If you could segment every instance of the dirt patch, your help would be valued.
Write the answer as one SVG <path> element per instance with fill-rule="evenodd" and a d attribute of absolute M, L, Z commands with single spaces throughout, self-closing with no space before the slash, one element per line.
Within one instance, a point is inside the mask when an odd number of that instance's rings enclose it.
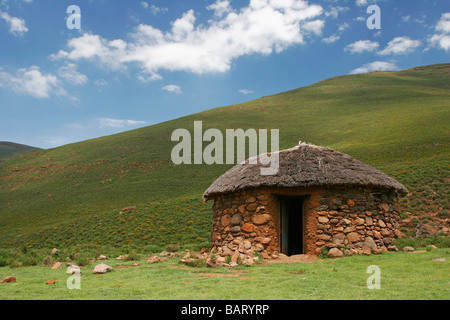
<path fill-rule="evenodd" d="M 300 254 L 301 255 L 283 256 L 282 256 L 276 259 L 272 259 L 264 260 L 263 264 L 285 263 L 310 263 L 314 261 L 323 261 L 317 257 L 312 255 Z"/>
<path fill-rule="evenodd" d="M 208 278 L 223 277 L 239 277 L 245 275 L 245 272 L 241 270 L 229 270 L 229 273 L 200 273 L 198 274 L 202 277 Z"/>
<path fill-rule="evenodd" d="M 141 265 L 139 264 L 134 264 L 132 265 L 127 265 L 115 266 L 114 269 L 124 269 L 136 267 Z"/>

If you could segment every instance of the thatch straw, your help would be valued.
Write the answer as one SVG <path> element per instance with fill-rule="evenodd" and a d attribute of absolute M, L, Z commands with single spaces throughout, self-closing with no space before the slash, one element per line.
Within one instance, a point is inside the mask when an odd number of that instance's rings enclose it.
<path fill-rule="evenodd" d="M 229 193 L 249 188 L 270 187 L 290 188 L 295 187 L 334 186 L 365 186 L 391 190 L 401 193 L 409 192 L 405 187 L 394 179 L 376 169 L 357 160 L 346 154 L 341 153 L 328 148 L 306 144 L 301 144 L 296 147 L 279 152 L 279 169 L 277 174 L 264 176 L 260 172 L 261 164 L 250 164 L 248 160 L 244 163 L 236 165 L 213 182 L 203 195 L 203 200 L 207 201 L 218 194 Z"/>

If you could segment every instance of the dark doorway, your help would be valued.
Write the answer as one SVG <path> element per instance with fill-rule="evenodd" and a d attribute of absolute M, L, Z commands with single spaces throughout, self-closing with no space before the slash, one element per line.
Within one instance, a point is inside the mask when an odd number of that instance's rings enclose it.
<path fill-rule="evenodd" d="M 303 198 L 297 197 L 280 197 L 280 240 L 281 252 L 287 255 L 303 254 L 303 237 L 304 233 L 303 226 Z"/>

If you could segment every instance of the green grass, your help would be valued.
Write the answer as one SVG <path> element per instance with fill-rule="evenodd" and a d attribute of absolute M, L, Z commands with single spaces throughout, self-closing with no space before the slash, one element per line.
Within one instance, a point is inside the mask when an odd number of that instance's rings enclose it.
<path fill-rule="evenodd" d="M 310 263 L 295 263 L 263 265 L 255 265 L 251 267 L 223 268 L 195 268 L 178 264 L 178 259 L 160 263 L 148 264 L 144 261 L 137 261 L 141 266 L 124 269 L 115 269 L 111 272 L 103 275 L 91 274 L 96 262 L 82 268 L 81 289 L 68 290 L 66 283 L 69 275 L 65 273 L 66 269 L 53 270 L 49 267 L 40 266 L 16 268 L 0 267 L 0 278 L 14 275 L 17 279 L 17 283 L 0 284 L 0 300 L 25 299 L 52 299 L 115 300 L 123 299 L 130 300 L 152 299 L 161 300 L 223 300 L 268 300 L 329 299 L 354 299 L 375 300 L 379 299 L 398 300 L 421 300 L 450 299 L 449 280 L 448 274 L 450 253 L 449 249 L 436 249 L 420 253 L 411 253 L 401 252 L 367 256 L 354 256 L 337 259 L 327 259 Z M 381 271 L 381 289 L 368 290 L 366 283 L 369 276 L 366 272 L 370 265 L 378 265 Z M 109 260 L 105 262 L 111 266 L 130 265 L 137 262 L 120 262 L 116 260 Z M 46 285 L 46 280 L 56 279 L 55 285 Z M 430 261 L 436 258 L 446 258 L 445 262 Z"/>
<path fill-rule="evenodd" d="M 0 248 L 50 248 L 56 246 L 86 245 L 92 247 L 142 246 L 196 243 L 209 241 L 211 216 L 211 203 L 201 204 L 201 195 L 213 180 L 229 169 L 231 165 L 174 165 L 170 159 L 171 150 L 177 144 L 169 139 L 174 129 L 181 128 L 192 130 L 194 120 L 203 120 L 203 129 L 217 128 L 223 131 L 228 128 L 280 129 L 280 149 L 292 147 L 300 140 L 329 147 L 348 154 L 395 177 L 411 191 L 411 195 L 401 200 L 406 210 L 421 219 L 422 215 L 432 213 L 448 218 L 448 185 L 450 141 L 448 131 L 450 119 L 449 98 L 450 64 L 442 64 L 394 72 L 377 72 L 369 74 L 338 77 L 309 86 L 236 105 L 217 108 L 144 128 L 25 155 L 0 164 Z M 118 211 L 127 206 L 137 206 L 139 210 L 119 216 Z"/>
<path fill-rule="evenodd" d="M 35 152 L 41 150 L 40 148 L 33 147 L 25 145 L 9 142 L 0 141 L 0 162 L 5 161 L 13 157 L 26 153 Z"/>

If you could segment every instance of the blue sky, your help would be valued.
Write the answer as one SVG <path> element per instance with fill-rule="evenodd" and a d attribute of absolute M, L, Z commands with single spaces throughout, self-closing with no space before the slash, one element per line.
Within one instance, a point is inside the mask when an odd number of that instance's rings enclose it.
<path fill-rule="evenodd" d="M 216 107 L 238 103 L 312 84 L 333 76 L 382 70 L 398 70 L 423 65 L 450 62 L 450 2 L 446 0 L 403 1 L 383 0 L 250 0 L 145 0 L 110 1 L 104 0 L 67 1 L 63 0 L 0 0 L 0 140 L 16 142 L 44 148 L 49 148 L 154 124 Z M 381 11 L 381 29 L 368 29 L 366 22 L 373 12 L 367 13 L 368 6 L 375 4 Z M 69 29 L 67 7 L 77 5 L 81 11 L 80 29 Z"/>

